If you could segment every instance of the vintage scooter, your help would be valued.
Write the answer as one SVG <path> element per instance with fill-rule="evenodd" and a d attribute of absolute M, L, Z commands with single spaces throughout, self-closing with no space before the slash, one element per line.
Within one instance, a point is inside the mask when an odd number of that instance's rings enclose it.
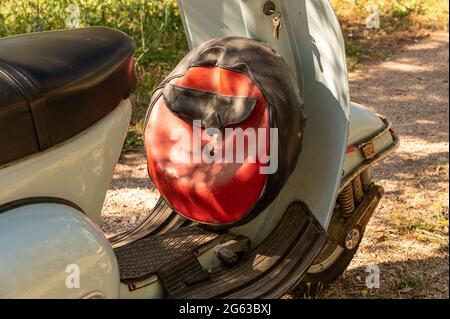
<path fill-rule="evenodd" d="M 191 51 L 156 91 L 146 118 L 145 142 L 150 176 L 162 197 L 141 224 L 108 240 L 98 226 L 102 205 L 121 151 L 131 114 L 129 96 L 135 86 L 132 42 L 128 36 L 112 29 L 96 27 L 9 37 L 0 41 L 0 298 L 279 298 L 298 285 L 302 278 L 313 283 L 331 283 L 346 269 L 357 249 L 367 224 L 383 194 L 383 188 L 373 183 L 370 168 L 391 153 L 400 143 L 387 120 L 350 101 L 343 39 L 337 18 L 327 0 L 272 1 L 256 0 L 179 0 L 179 7 Z M 197 131 L 209 135 L 199 143 L 212 157 L 228 139 L 218 140 L 219 133 L 231 128 L 270 129 L 270 133 L 258 135 L 257 140 L 271 161 L 251 160 L 247 153 L 242 163 L 193 163 L 173 160 L 190 152 L 171 139 L 170 129 L 185 127 L 190 141 Z M 276 170 L 262 173 L 260 169 L 270 167 L 276 161 Z"/>

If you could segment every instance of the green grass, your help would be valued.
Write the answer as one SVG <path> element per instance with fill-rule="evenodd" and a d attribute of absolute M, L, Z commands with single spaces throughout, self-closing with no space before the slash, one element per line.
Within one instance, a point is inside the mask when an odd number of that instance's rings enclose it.
<path fill-rule="evenodd" d="M 311 282 L 307 282 L 305 285 L 303 293 L 303 299 L 319 299 L 323 289 L 323 284 L 324 283 L 320 282 L 315 285 L 314 286 Z"/>
<path fill-rule="evenodd" d="M 129 149 L 141 144 L 140 137 L 142 130 L 142 122 L 154 88 L 170 71 L 186 53 L 188 49 L 176 1 L 172 0 L 0 0 L 0 37 L 32 32 L 63 29 L 67 27 L 67 22 L 73 21 L 73 16 L 79 16 L 79 26 L 104 26 L 116 28 L 128 34 L 134 39 L 136 46 L 136 66 L 138 81 L 138 88 L 132 97 L 133 107 L 133 117 L 125 148 Z"/>
<path fill-rule="evenodd" d="M 407 288 L 420 290 L 420 289 L 424 288 L 425 284 L 422 278 L 416 275 L 413 275 L 407 274 L 400 278 L 400 287 L 403 287 L 403 289 L 409 289 Z"/>
<path fill-rule="evenodd" d="M 143 144 L 141 138 L 143 127 L 142 122 L 154 88 L 171 70 L 186 53 L 188 49 L 176 1 L 172 0 L 14 0 L 0 0 L 0 37 L 32 32 L 63 29 L 67 27 L 67 22 L 73 21 L 74 12 L 73 8 L 78 9 L 79 26 L 104 26 L 116 28 L 130 35 L 134 39 L 136 46 L 136 66 L 138 81 L 138 87 L 132 97 L 133 113 L 131 124 L 123 150 L 131 150 Z"/>

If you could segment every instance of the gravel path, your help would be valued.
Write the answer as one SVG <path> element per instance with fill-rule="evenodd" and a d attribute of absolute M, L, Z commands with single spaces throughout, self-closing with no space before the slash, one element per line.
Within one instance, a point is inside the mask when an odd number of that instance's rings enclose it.
<path fill-rule="evenodd" d="M 401 146 L 395 154 L 375 169 L 374 176 L 386 190 L 386 194 L 369 225 L 361 246 L 349 268 L 336 283 L 312 294 L 324 298 L 448 298 L 448 199 L 449 136 L 448 71 L 448 33 L 433 33 L 430 37 L 415 43 L 405 45 L 386 62 L 365 62 L 354 72 L 350 74 L 350 82 L 352 99 L 389 118 L 402 141 Z M 109 236 L 123 231 L 139 222 L 156 202 L 157 194 L 147 176 L 145 159 L 142 151 L 123 154 L 114 174 L 114 179 L 106 198 L 102 214 L 102 228 Z M 365 285 L 365 267 L 370 264 L 380 266 L 380 288 L 368 290 Z M 293 292 L 292 297 L 303 297 Z"/>
<path fill-rule="evenodd" d="M 374 177 L 386 190 L 385 196 L 370 222 L 361 246 L 349 268 L 335 284 L 323 290 L 320 296 L 326 298 L 448 298 L 449 263 L 448 254 L 448 213 L 449 191 L 448 179 L 449 163 L 449 91 L 448 76 L 449 68 L 448 33 L 434 33 L 428 38 L 417 43 L 405 45 L 387 61 L 380 63 L 366 63 L 350 75 L 350 83 L 352 99 L 389 118 L 401 139 L 401 146 L 394 155 L 375 168 Z M 380 269 L 380 289 L 367 289 L 365 283 L 367 265 L 378 265 Z"/>

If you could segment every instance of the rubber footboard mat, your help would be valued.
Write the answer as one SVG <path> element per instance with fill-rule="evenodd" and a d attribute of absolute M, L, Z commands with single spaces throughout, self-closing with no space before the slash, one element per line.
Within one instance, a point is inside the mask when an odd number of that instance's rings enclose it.
<path fill-rule="evenodd" d="M 238 265 L 230 269 L 224 268 L 211 274 L 208 282 L 187 287 L 183 291 L 169 292 L 169 297 L 174 298 L 200 299 L 209 298 L 281 298 L 286 292 L 295 287 L 319 253 L 327 241 L 327 234 L 305 205 L 299 202 L 291 205 L 286 212 L 282 220 L 268 238 Z"/>
<path fill-rule="evenodd" d="M 130 230 L 110 238 L 108 238 L 113 248 L 117 248 L 123 246 L 147 236 L 151 236 L 168 232 L 168 231 L 192 224 L 192 222 L 173 211 L 161 197 L 155 206 L 144 220 L 135 227 Z"/>
<path fill-rule="evenodd" d="M 132 242 L 126 245 L 114 249 L 115 254 L 118 262 L 121 281 L 128 284 L 139 282 L 177 264 L 192 264 L 197 266 L 197 270 L 201 270 L 193 251 L 219 237 L 219 234 L 207 231 L 196 225 L 177 229 L 160 235 L 148 236 Z"/>

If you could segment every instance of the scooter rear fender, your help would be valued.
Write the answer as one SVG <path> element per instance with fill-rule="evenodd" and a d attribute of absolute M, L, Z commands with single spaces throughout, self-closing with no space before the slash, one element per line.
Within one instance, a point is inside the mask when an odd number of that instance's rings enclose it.
<path fill-rule="evenodd" d="M 54 203 L 41 203 L 16 207 L 0 214 L 0 298 L 118 298 L 120 281 L 119 271 L 115 255 L 109 243 L 98 226 L 80 211 L 73 207 L 68 205 Z"/>

